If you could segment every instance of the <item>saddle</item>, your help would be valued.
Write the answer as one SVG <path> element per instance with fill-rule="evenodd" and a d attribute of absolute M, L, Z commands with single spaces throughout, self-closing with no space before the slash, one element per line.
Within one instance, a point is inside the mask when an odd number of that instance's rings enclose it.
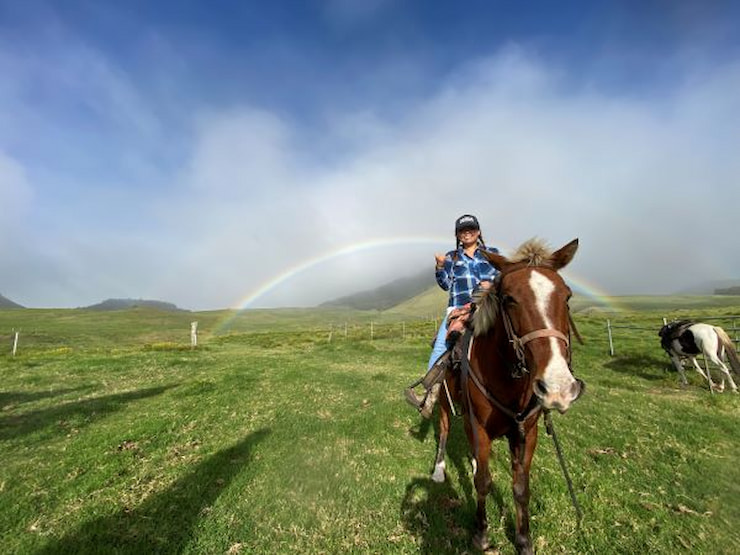
<path fill-rule="evenodd" d="M 433 385 L 443 381 L 448 370 L 454 373 L 459 373 L 463 358 L 467 356 L 465 350 L 463 338 L 465 331 L 472 328 L 472 316 L 475 310 L 475 303 L 468 303 L 462 307 L 453 309 L 447 317 L 447 333 L 445 338 L 447 350 L 436 362 L 424 378 L 422 382 L 426 388 L 430 389 Z"/>
<path fill-rule="evenodd" d="M 689 320 L 678 320 L 680 321 L 671 322 L 665 325 L 659 332 L 661 339 L 661 346 L 670 356 L 673 352 L 672 345 L 673 341 L 678 341 L 683 353 L 674 353 L 677 354 L 699 354 L 700 351 L 695 341 L 692 333 L 687 329 L 696 323 Z"/>

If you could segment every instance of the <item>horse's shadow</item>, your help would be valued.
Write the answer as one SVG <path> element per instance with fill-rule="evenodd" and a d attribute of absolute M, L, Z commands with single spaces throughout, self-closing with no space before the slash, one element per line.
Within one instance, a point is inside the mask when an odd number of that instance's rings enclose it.
<path fill-rule="evenodd" d="M 44 391 L 6 391 L 0 392 L 0 406 L 3 410 L 27 403 L 34 402 L 43 399 L 67 395 L 71 393 L 78 393 L 82 391 L 88 391 L 94 388 L 92 385 L 83 385 L 83 386 Z"/>
<path fill-rule="evenodd" d="M 58 404 L 40 409 L 0 417 L 0 440 L 11 439 L 44 430 L 51 435 L 67 434 L 70 427 L 88 425 L 94 421 L 124 408 L 127 403 L 159 395 L 178 385 L 172 384 L 78 400 Z M 42 397 L 17 392 L 8 395 L 7 399 L 17 403 L 31 401 Z M 70 392 L 75 390 L 68 390 L 64 392 Z"/>
<path fill-rule="evenodd" d="M 475 524 L 477 496 L 474 486 L 470 451 L 464 429 L 463 418 L 458 416 L 452 418 L 448 439 L 446 460 L 456 478 L 458 492 L 453 484 L 452 475 L 446 470 L 444 483 L 436 483 L 429 477 L 413 479 L 407 486 L 401 506 L 401 517 L 407 530 L 420 540 L 420 553 L 461 553 L 471 549 L 472 534 Z M 507 513 L 500 483 L 494 481 L 489 492 L 499 516 L 504 515 L 507 538 L 513 542 L 515 537 L 515 522 L 513 516 Z M 422 422 L 410 430 L 412 437 L 423 443 L 431 430 L 438 442 L 439 435 L 439 422 L 436 413 L 433 418 Z M 437 442 L 434 447 L 429 453 L 430 466 L 428 470 L 430 475 L 433 468 Z M 497 464 L 492 456 L 491 464 Z"/>
<path fill-rule="evenodd" d="M 659 381 L 665 379 L 665 374 L 674 369 L 669 360 L 650 354 L 629 354 L 615 357 L 604 364 L 604 368 L 620 373 L 636 376 L 649 381 Z M 662 369 L 661 373 L 649 370 L 657 368 Z"/>
<path fill-rule="evenodd" d="M 192 530 L 198 523 L 203 513 L 249 464 L 255 446 L 270 433 L 270 429 L 261 429 L 250 434 L 231 446 L 220 451 L 193 467 L 190 473 L 181 478 L 164 491 L 150 497 L 140 505 L 132 509 L 122 508 L 116 513 L 86 522 L 80 528 L 57 540 L 51 540 L 37 555 L 68 553 L 78 555 L 112 552 L 124 554 L 155 553 L 181 553 L 192 539 Z"/>

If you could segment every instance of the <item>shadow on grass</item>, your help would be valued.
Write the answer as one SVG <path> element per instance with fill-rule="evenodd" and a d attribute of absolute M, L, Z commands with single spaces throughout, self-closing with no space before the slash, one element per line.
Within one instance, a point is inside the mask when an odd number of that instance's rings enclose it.
<path fill-rule="evenodd" d="M 92 389 L 92 385 L 68 388 L 52 390 L 28 392 L 22 391 L 0 392 L 0 407 L 5 407 L 27 403 L 47 398 L 60 396 L 75 392 L 88 391 Z"/>
<path fill-rule="evenodd" d="M 406 529 L 419 540 L 419 553 L 454 554 L 463 552 L 470 546 L 471 536 L 474 520 L 474 512 L 462 510 L 464 503 L 447 480 L 440 484 L 434 482 L 429 478 L 417 478 L 408 483 L 401 507 L 401 517 Z"/>
<path fill-rule="evenodd" d="M 446 459 L 457 473 L 460 493 L 451 486 L 450 475 L 446 472 L 445 483 L 436 483 L 429 478 L 415 479 L 407 486 L 401 509 L 401 516 L 407 530 L 420 539 L 420 553 L 459 553 L 471 550 L 477 500 L 477 495 L 474 489 L 470 450 L 462 416 L 452 417 L 447 446 Z M 439 425 L 438 414 L 436 411 L 431 420 L 422 420 L 418 426 L 410 430 L 411 435 L 422 443 L 432 427 L 436 438 L 435 449 L 429 452 L 430 465 L 429 470 L 430 476 L 433 469 L 439 437 Z M 489 493 L 500 517 L 505 509 L 501 485 L 494 480 Z M 506 515 L 507 538 L 514 542 L 515 526 L 513 515 Z M 489 523 L 493 519 L 489 513 Z"/>
<path fill-rule="evenodd" d="M 475 525 L 476 503 L 463 501 L 447 479 L 444 483 L 435 483 L 429 478 L 417 478 L 408 483 L 401 507 L 401 517 L 405 527 L 413 536 L 419 539 L 419 553 L 455 554 L 473 551 L 472 538 Z M 504 508 L 498 487 L 494 484 L 491 490 L 500 515 Z M 509 519 L 507 534 L 509 540 L 513 542 L 513 519 Z M 489 513 L 489 522 L 496 519 Z"/>
<path fill-rule="evenodd" d="M 91 423 L 95 420 L 121 409 L 127 403 L 161 394 L 177 385 L 167 385 L 123 393 L 91 398 L 73 402 L 66 402 L 59 405 L 15 415 L 10 415 L 0 418 L 0 440 L 7 440 L 48 428 L 51 433 L 66 434 L 73 428 L 77 428 Z"/>
<path fill-rule="evenodd" d="M 667 371 L 674 371 L 667 357 L 662 357 L 646 354 L 630 354 L 615 357 L 604 364 L 604 367 L 610 370 L 651 381 L 663 380 Z"/>
<path fill-rule="evenodd" d="M 125 508 L 110 516 L 101 517 L 84 524 L 77 530 L 58 541 L 53 541 L 37 553 L 45 555 L 72 553 L 81 555 L 105 553 L 128 554 L 157 553 L 181 553 L 191 539 L 193 530 L 201 516 L 249 463 L 255 446 L 269 434 L 269 429 L 263 429 L 249 435 L 231 447 L 222 450 L 197 465 L 191 473 L 177 481 L 165 491 L 149 498 L 140 506 L 132 510 Z"/>

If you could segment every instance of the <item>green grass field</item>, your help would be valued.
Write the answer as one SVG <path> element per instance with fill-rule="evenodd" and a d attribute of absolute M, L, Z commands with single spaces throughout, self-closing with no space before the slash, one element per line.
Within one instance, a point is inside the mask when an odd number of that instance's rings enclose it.
<path fill-rule="evenodd" d="M 72 310 L 0 310 L 0 453 L 0 550 L 4 553 L 342 553 L 469 553 L 475 494 L 460 418 L 455 420 L 448 455 L 448 483 L 435 485 L 429 478 L 436 447 L 436 422 L 423 420 L 402 400 L 401 389 L 418 376 L 425 365 L 434 324 L 426 319 L 410 319 L 411 312 L 364 313 L 336 310 L 251 311 L 237 316 L 226 313 L 169 313 L 141 310 L 101 313 Z M 574 371 L 587 382 L 587 392 L 568 414 L 553 418 L 585 518 L 579 528 L 550 439 L 542 432 L 532 474 L 532 538 L 539 553 L 736 553 L 740 540 L 740 396 L 729 393 L 711 395 L 696 373 L 689 374 L 690 386 L 681 388 L 656 335 L 663 318 L 740 315 L 740 303 L 646 304 L 609 318 L 641 329 L 615 329 L 615 357 L 609 357 L 604 313 L 585 312 L 575 317 L 587 345 L 575 347 Z M 508 456 L 503 442 L 495 442 L 492 463 L 494 488 L 489 499 L 490 536 L 502 553 L 512 554 L 513 515 Z M 201 332 L 198 349 L 190 349 L 189 322 L 198 319 Z M 10 356 L 12 330 L 20 330 L 17 356 Z M 371 321 L 375 324 L 373 341 L 368 334 Z"/>

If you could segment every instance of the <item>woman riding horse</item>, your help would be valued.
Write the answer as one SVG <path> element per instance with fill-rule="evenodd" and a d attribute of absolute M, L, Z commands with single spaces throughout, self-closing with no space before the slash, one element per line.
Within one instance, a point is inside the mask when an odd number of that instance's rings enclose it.
<path fill-rule="evenodd" d="M 440 287 L 450 293 L 446 313 L 438 330 L 425 375 L 405 390 L 405 397 L 410 404 L 419 410 L 423 417 L 430 418 L 439 394 L 440 380 L 449 365 L 449 354 L 447 340 L 448 318 L 453 310 L 469 306 L 475 291 L 489 287 L 497 272 L 483 253 L 498 253 L 498 249 L 485 246 L 478 221 L 475 216 L 467 214 L 458 218 L 455 223 L 455 234 L 457 241 L 457 247 L 445 255 L 436 254 L 435 278 Z M 414 388 L 420 384 L 426 389 L 420 398 L 415 392 Z"/>
<path fill-rule="evenodd" d="M 543 413 L 554 409 L 564 414 L 583 391 L 583 381 L 574 378 L 571 369 L 571 331 L 579 337 L 572 325 L 568 304 L 571 293 L 558 271 L 569 263 L 577 249 L 579 241 L 575 240 L 553 253 L 538 241 L 526 242 L 510 260 L 497 254 L 485 254 L 499 273 L 491 289 L 485 292 L 473 317 L 473 331 L 467 332 L 463 342 L 467 345 L 459 376 L 448 373 L 453 398 L 462 404 L 466 434 L 474 456 L 474 482 L 477 495 L 476 526 L 473 542 L 477 548 L 485 550 L 489 545 L 487 534 L 486 499 L 491 486 L 489 459 L 492 439 L 507 437 L 511 457 L 512 485 L 516 511 L 516 527 L 515 542 L 520 553 L 533 554 L 529 530 L 529 473 L 538 435 L 538 420 Z M 448 398 L 443 395 L 440 405 L 440 441 L 433 479 L 444 481 L 444 452 L 449 428 L 450 406 Z"/>

